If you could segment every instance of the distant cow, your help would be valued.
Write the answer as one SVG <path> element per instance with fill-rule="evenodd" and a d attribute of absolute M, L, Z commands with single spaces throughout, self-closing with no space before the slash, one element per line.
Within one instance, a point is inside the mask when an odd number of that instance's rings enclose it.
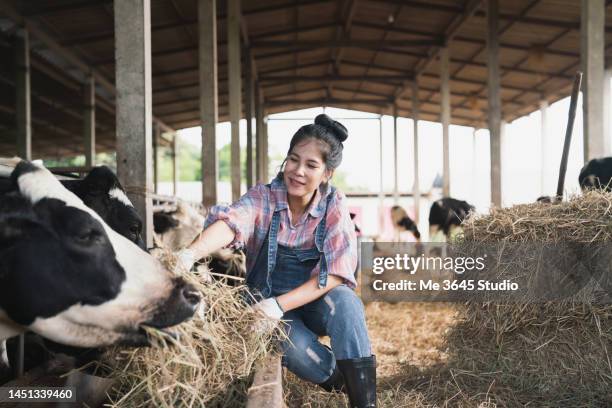
<path fill-rule="evenodd" d="M 456 228 L 458 228 L 470 212 L 474 211 L 475 207 L 464 201 L 455 199 L 448 197 L 446 197 L 434 202 L 430 208 L 429 218 L 430 240 L 441 230 L 447 239 L 453 235 Z"/>
<path fill-rule="evenodd" d="M 606 158 L 595 159 L 591 160 L 581 169 L 578 180 L 581 188 L 584 192 L 588 188 L 603 189 L 608 192 L 612 191 L 612 157 L 604 157 Z"/>
<path fill-rule="evenodd" d="M 158 212 L 154 214 L 154 223 L 157 243 L 161 246 L 172 251 L 177 251 L 189 245 L 198 235 L 202 231 L 204 223 L 204 217 L 189 204 L 179 201 L 177 205 L 177 210 L 173 212 Z M 204 269 L 200 272 L 207 272 L 211 278 L 223 281 L 231 285 L 241 281 L 246 277 L 246 256 L 242 250 L 225 248 L 211 254 Z"/>
<path fill-rule="evenodd" d="M 391 208 L 391 217 L 393 226 L 396 233 L 396 241 L 399 241 L 399 235 L 401 232 L 410 231 L 419 243 L 421 236 L 416 224 L 408 215 L 406 211 L 401 207 L 396 205 Z"/>
<path fill-rule="evenodd" d="M 179 323 L 191 317 L 200 303 L 200 294 L 182 279 L 175 276 L 158 261 L 109 227 L 96 212 L 89 208 L 74 194 L 67 189 L 44 167 L 21 161 L 10 176 L 15 190 L 0 197 L 0 340 L 29 330 L 62 344 L 81 347 L 96 347 L 114 344 L 143 345 L 149 343 L 143 327 L 165 328 Z"/>

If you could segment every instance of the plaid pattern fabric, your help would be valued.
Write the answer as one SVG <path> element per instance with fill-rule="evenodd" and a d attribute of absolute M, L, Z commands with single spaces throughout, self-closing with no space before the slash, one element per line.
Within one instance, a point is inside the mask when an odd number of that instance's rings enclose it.
<path fill-rule="evenodd" d="M 308 249 L 315 246 L 315 229 L 325 213 L 326 198 L 328 194 L 334 194 L 326 215 L 326 229 L 323 252 L 327 262 L 329 274 L 341 277 L 353 289 L 356 285 L 354 273 L 357 265 L 357 245 L 354 225 L 350 218 L 344 195 L 336 190 L 332 192 L 329 187 L 320 187 L 310 205 L 295 226 L 290 223 L 290 211 L 287 200 L 287 189 L 280 174 L 268 185 L 259 184 L 253 187 L 237 201 L 229 206 L 216 206 L 212 208 L 205 222 L 205 227 L 219 220 L 223 220 L 235 233 L 235 240 L 229 245 L 236 248 L 245 247 L 247 258 L 247 271 L 250 272 L 268 232 L 274 210 L 281 211 L 278 238 L 278 244 L 294 248 Z M 318 264 L 313 270 L 311 276 L 317 276 L 319 272 Z"/>

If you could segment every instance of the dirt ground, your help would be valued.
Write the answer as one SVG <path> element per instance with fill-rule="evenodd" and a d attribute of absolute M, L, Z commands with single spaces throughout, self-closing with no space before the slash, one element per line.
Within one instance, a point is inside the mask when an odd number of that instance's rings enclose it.
<path fill-rule="evenodd" d="M 443 336 L 455 320 L 456 310 L 455 305 L 444 303 L 400 303 L 396 304 L 372 303 L 366 306 L 366 316 L 373 352 L 377 357 L 378 366 L 377 371 L 379 407 L 418 407 L 435 406 L 435 402 L 427 402 L 425 395 L 417 390 L 429 381 L 422 373 L 437 366 L 443 366 L 447 357 L 444 347 Z M 288 407 L 344 407 L 346 403 L 344 395 L 322 392 L 318 387 L 305 383 L 285 370 L 285 399 Z"/>

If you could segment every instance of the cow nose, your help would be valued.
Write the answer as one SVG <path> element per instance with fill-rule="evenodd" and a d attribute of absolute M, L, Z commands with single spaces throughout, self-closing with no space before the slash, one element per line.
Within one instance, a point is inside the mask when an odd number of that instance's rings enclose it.
<path fill-rule="evenodd" d="M 181 292 L 182 296 L 188 305 L 193 306 L 193 307 L 197 306 L 200 302 L 202 297 L 200 293 L 196 290 L 196 288 L 190 285 L 186 285 L 182 290 Z"/>

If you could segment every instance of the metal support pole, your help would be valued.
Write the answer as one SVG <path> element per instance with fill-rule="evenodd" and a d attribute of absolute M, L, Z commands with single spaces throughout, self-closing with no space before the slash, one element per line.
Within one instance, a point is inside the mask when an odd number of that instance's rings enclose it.
<path fill-rule="evenodd" d="M 231 156 L 230 165 L 232 192 L 232 201 L 238 200 L 241 194 L 241 169 L 240 152 L 239 123 L 241 116 L 241 110 L 242 106 L 241 97 L 241 58 L 240 35 L 240 23 L 241 17 L 240 0 L 227 0 L 227 42 L 228 64 L 229 106 L 229 114 L 231 126 Z"/>
<path fill-rule="evenodd" d="M 251 61 L 247 49 L 244 50 L 245 72 L 245 84 L 244 88 L 245 94 L 245 112 L 247 136 L 246 147 L 246 162 L 247 170 L 246 168 L 247 188 L 253 187 L 254 182 L 254 171 L 253 166 L 254 162 L 253 157 L 253 128 L 252 124 L 253 112 L 253 81 Z"/>
<path fill-rule="evenodd" d="M 150 0 L 126 0 L 114 2 L 114 31 L 115 35 L 116 85 L 117 93 L 116 97 L 117 167 L 118 176 L 131 201 L 143 220 L 143 231 L 147 248 L 153 247 L 153 224 L 152 201 L 149 193 L 152 189 L 151 153 L 152 147 L 152 99 L 151 76 L 151 15 Z"/>
<path fill-rule="evenodd" d="M 502 203 L 501 176 L 501 113 L 499 63 L 498 59 L 499 51 L 498 35 L 499 29 L 499 18 L 498 20 L 499 7 L 498 0 L 487 0 L 487 23 L 488 21 L 487 31 L 488 99 L 489 106 L 488 113 L 488 118 L 490 135 L 491 183 L 491 201 L 493 205 L 500 207 Z"/>
<path fill-rule="evenodd" d="M 547 146 L 548 146 L 547 123 L 547 118 L 548 102 L 545 100 L 540 101 L 541 127 L 541 141 L 540 145 L 541 153 L 541 168 L 540 195 L 546 195 L 545 188 L 546 190 L 546 182 L 547 176 L 546 171 L 549 167 L 549 165 L 546 152 L 548 151 Z"/>
<path fill-rule="evenodd" d="M 202 204 L 206 208 L 216 205 L 218 200 L 217 182 L 218 178 L 218 165 L 216 141 L 216 126 L 218 119 L 218 91 L 217 56 L 216 0 L 200 0 L 198 4 L 199 56 L 199 89 L 200 119 L 202 132 L 201 136 L 202 144 L 201 150 Z"/>
<path fill-rule="evenodd" d="M 419 226 L 420 216 L 420 200 L 419 163 L 419 134 L 418 130 L 419 114 L 419 107 L 418 82 L 415 80 L 412 85 L 412 96 L 413 130 L 414 168 L 414 175 L 413 190 L 415 223 Z"/>
<path fill-rule="evenodd" d="M 262 145 L 263 141 L 263 108 L 261 98 L 261 93 L 258 84 L 254 84 L 255 119 L 256 123 L 255 132 L 256 136 L 255 157 L 256 183 L 265 183 L 266 181 L 263 176 L 263 149 Z"/>
<path fill-rule="evenodd" d="M 603 123 L 604 115 L 604 93 L 603 89 L 604 81 L 605 31 L 605 0 L 582 0 L 581 7 L 581 57 L 584 76 L 583 81 L 583 119 L 584 159 L 586 163 L 590 159 L 604 156 L 609 150 L 609 142 L 605 139 Z"/>
<path fill-rule="evenodd" d="M 153 134 L 153 154 L 152 152 L 153 160 L 153 190 L 156 194 L 158 191 L 158 146 L 159 140 L 161 136 L 161 128 L 158 123 L 154 123 Z"/>
<path fill-rule="evenodd" d="M 30 69 L 30 48 L 29 33 L 27 29 L 23 28 L 17 30 L 16 37 L 15 57 L 16 69 L 16 104 L 17 146 L 17 155 L 26 160 L 32 160 L 32 140 L 31 117 L 31 92 Z"/>
<path fill-rule="evenodd" d="M 394 115 L 393 118 L 394 143 L 394 202 L 396 206 L 399 201 L 398 178 L 398 143 L 397 139 L 398 133 L 398 128 L 397 105 L 394 105 L 393 110 Z"/>
<path fill-rule="evenodd" d="M 83 124 L 84 145 L 85 151 L 85 165 L 90 167 L 95 165 L 96 144 L 96 123 L 95 106 L 96 102 L 95 95 L 95 78 L 91 73 L 87 78 L 83 88 L 84 101 Z"/>
<path fill-rule="evenodd" d="M 379 119 L 379 234 L 382 234 L 384 226 L 384 213 L 383 215 L 384 207 L 384 195 L 383 172 L 383 133 L 382 114 Z"/>
<path fill-rule="evenodd" d="M 449 69 L 449 51 L 448 47 L 443 47 L 440 54 L 441 80 L 441 118 L 443 133 L 443 196 L 450 196 L 450 160 L 449 137 L 449 130 L 451 118 L 450 92 Z"/>
<path fill-rule="evenodd" d="M 262 152 L 263 161 L 262 166 L 262 172 L 263 178 L 266 183 L 270 180 L 269 175 L 269 160 L 268 153 L 269 155 L 268 146 L 268 133 L 269 129 L 268 128 L 269 122 L 267 116 L 264 116 L 263 119 Z"/>
<path fill-rule="evenodd" d="M 178 192 L 178 188 L 179 172 L 178 163 L 179 147 L 177 133 L 175 132 L 172 139 L 172 169 L 173 169 L 172 173 L 173 177 L 172 179 L 173 187 L 172 191 L 174 196 L 176 196 Z"/>

